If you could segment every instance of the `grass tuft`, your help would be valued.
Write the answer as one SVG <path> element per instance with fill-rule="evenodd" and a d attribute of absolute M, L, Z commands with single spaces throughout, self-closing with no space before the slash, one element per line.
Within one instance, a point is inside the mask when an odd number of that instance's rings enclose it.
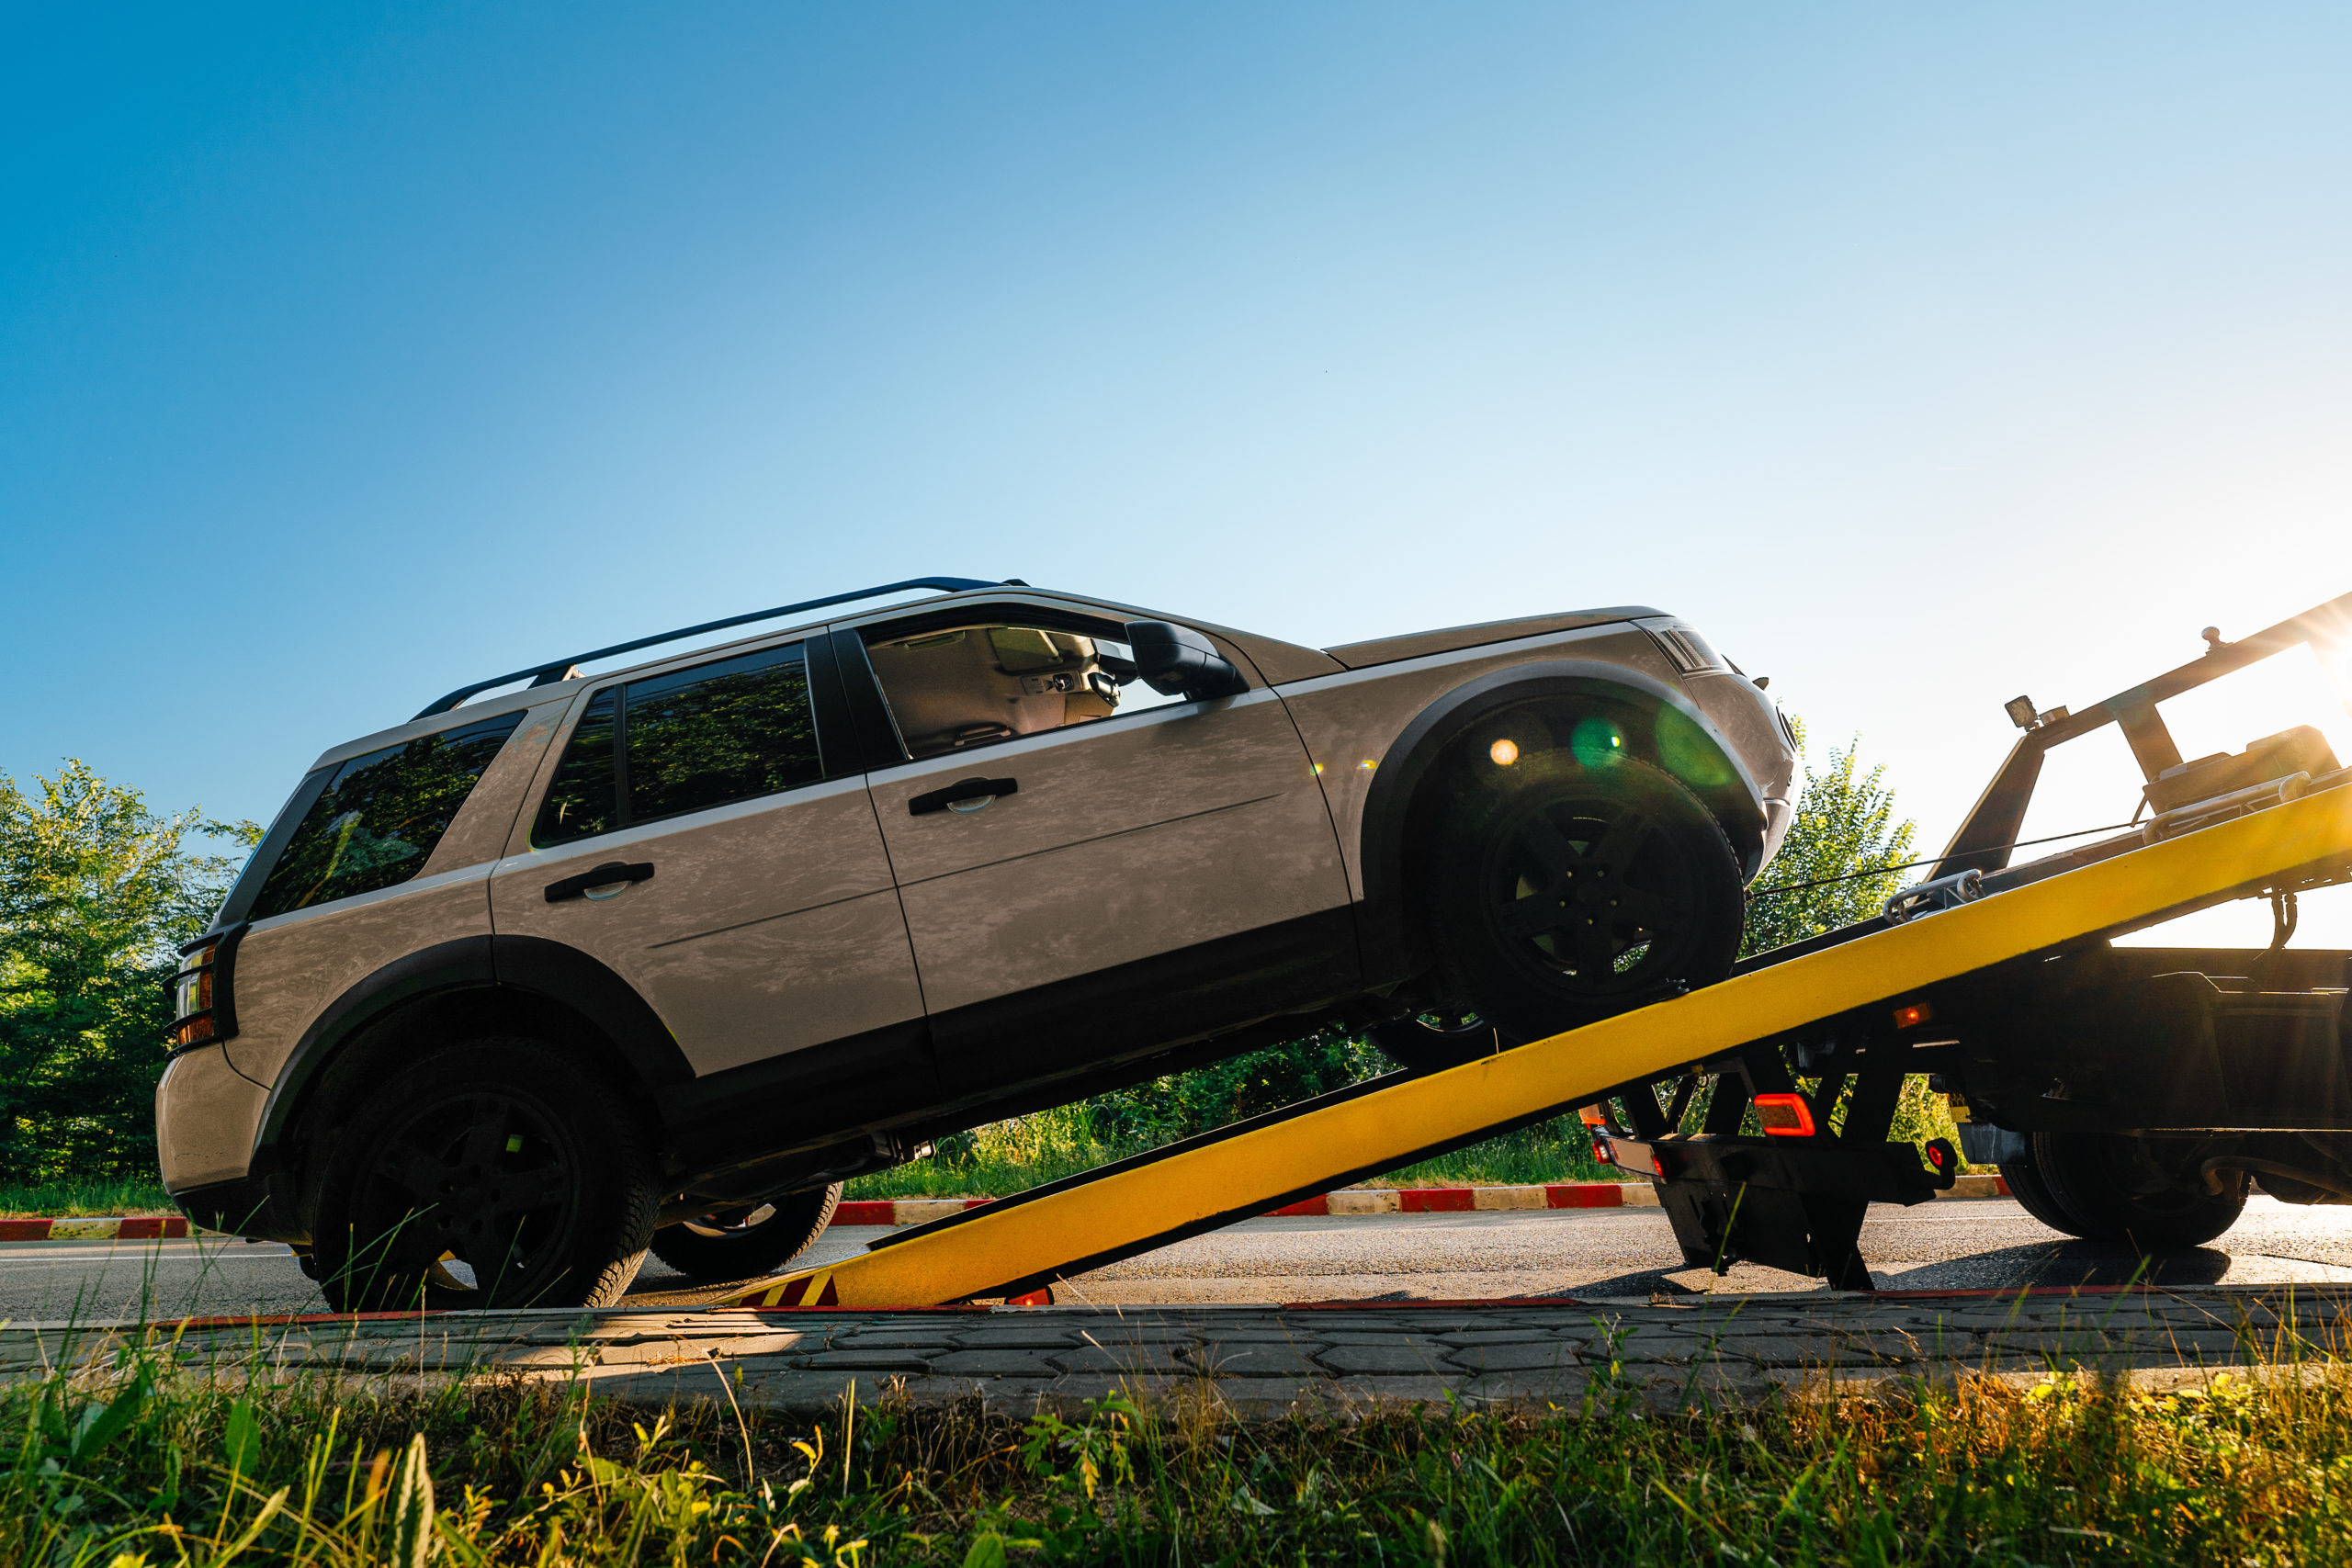
<path fill-rule="evenodd" d="M 848 1183 L 845 1194 L 852 1198 L 1004 1196 L 1154 1148 L 1165 1140 L 1105 1140 L 1091 1137 L 1053 1112 L 989 1125 L 944 1145 L 936 1154 Z M 1363 1180 L 1365 1186 L 1506 1185 L 1623 1179 L 1621 1173 L 1592 1159 L 1589 1139 L 1577 1119 L 1570 1117 L 1512 1133 Z"/>
<path fill-rule="evenodd" d="M 0 1184 L 0 1218 L 175 1214 L 178 1210 L 158 1180 L 149 1178 L 82 1178 L 31 1184 Z"/>
<path fill-rule="evenodd" d="M 2032 1387 L 1894 1388 L 1871 1399 L 1792 1400 L 1730 1414 L 1659 1414 L 1606 1385 L 1576 1407 L 1480 1414 L 1445 1407 L 1245 1424 L 1194 1403 L 1138 1404 L 1117 1394 L 1023 1422 L 969 1404 L 938 1409 L 891 1401 L 810 1424 L 715 1401 L 654 1414 L 589 1396 L 578 1386 L 498 1378 L 398 1391 L 307 1376 L 240 1385 L 168 1371 L 154 1354 L 125 1350 L 97 1371 L 35 1377 L 0 1392 L 0 1420 L 17 1439 L 0 1470 L 0 1561 L 33 1568 L 401 1564 L 1220 1562 L 1529 1564 L 1593 1562 L 2294 1563 L 2344 1561 L 2352 1477 L 2352 1374 L 2338 1361 L 2301 1363 L 2293 1377 L 2221 1380 L 2205 1392 L 2156 1393 L 2055 1378 Z"/>

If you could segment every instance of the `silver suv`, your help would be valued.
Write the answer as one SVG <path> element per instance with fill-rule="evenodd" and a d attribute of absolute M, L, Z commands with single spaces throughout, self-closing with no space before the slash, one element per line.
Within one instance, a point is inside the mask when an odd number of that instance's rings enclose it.
<path fill-rule="evenodd" d="M 1025 584 L 931 578 L 685 628 L 461 688 L 406 724 L 327 750 L 292 795 L 176 981 L 178 1020 L 156 1105 L 165 1185 L 198 1224 L 293 1244 L 335 1307 L 607 1303 L 626 1291 L 648 1248 L 692 1277 L 739 1278 L 785 1262 L 823 1229 L 844 1179 L 910 1159 L 938 1136 L 1344 1023 L 1416 1066 L 1544 1034 L 1723 977 L 1741 935 L 1744 889 L 1775 851 L 1791 817 L 1792 739 L 1773 703 L 1685 623 L 1644 607 L 1606 607 L 1319 649 Z M 804 625 L 590 676 L 577 664 L 786 615 Z M 902 602 L 860 614 L 834 608 L 892 592 Z"/>

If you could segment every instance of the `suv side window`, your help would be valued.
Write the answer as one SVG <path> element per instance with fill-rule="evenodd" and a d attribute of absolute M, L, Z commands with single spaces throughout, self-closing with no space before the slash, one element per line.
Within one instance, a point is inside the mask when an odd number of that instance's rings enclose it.
<path fill-rule="evenodd" d="M 868 634 L 867 655 L 910 758 L 918 761 L 987 743 L 1099 719 L 1172 701 L 1136 682 L 1131 650 L 1114 637 L 1125 628 L 1105 623 L 1097 634 L 1015 624 L 982 623 L 897 635 L 888 626 Z"/>
<path fill-rule="evenodd" d="M 535 824 L 531 841 L 540 847 L 569 842 L 630 825 L 689 813 L 819 782 L 823 774 L 810 705 L 803 646 L 794 644 L 629 682 L 596 694 L 572 733 Z"/>
<path fill-rule="evenodd" d="M 412 877 L 423 867 L 480 778 L 524 716 L 520 709 L 352 758 L 337 765 L 264 881 L 248 918 L 257 919 L 394 886 Z"/>

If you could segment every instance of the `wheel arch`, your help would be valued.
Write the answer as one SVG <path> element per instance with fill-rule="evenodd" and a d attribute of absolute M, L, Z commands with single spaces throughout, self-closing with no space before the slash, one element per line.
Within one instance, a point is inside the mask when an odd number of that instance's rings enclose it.
<path fill-rule="evenodd" d="M 1523 711 L 1542 716 L 1552 735 L 1565 739 L 1570 728 L 1558 720 L 1601 716 L 1614 721 L 1628 753 L 1666 772 L 1691 789 L 1722 827 L 1738 857 L 1743 877 L 1753 876 L 1761 861 L 1765 827 L 1759 788 L 1720 728 L 1684 694 L 1664 681 L 1622 665 L 1565 659 L 1512 666 L 1457 687 L 1424 710 L 1396 736 L 1376 768 L 1358 832 L 1364 889 L 1362 929 L 1367 976 L 1377 985 L 1408 978 L 1426 963 L 1411 917 L 1411 887 L 1418 848 L 1442 766 L 1476 729 L 1510 713 Z"/>
<path fill-rule="evenodd" d="M 271 1088 L 255 1139 L 253 1170 L 272 1175 L 283 1169 L 307 1118 L 336 1069 L 371 1055 L 396 1053 L 402 1041 L 453 1026 L 547 1034 L 650 1091 L 692 1078 L 693 1068 L 649 1004 L 620 976 L 587 953 L 541 938 L 481 935 L 437 944 L 395 960 L 350 987 L 318 1016 L 290 1053 Z"/>

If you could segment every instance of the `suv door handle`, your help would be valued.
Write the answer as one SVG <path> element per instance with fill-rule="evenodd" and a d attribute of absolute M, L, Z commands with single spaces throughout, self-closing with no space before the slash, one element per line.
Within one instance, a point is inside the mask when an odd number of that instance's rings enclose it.
<path fill-rule="evenodd" d="M 1008 778 L 995 779 L 973 778 L 960 781 L 944 788 L 915 795 L 907 800 L 910 816 L 919 816 L 956 807 L 966 802 L 980 802 L 967 809 L 976 811 L 994 797 L 1018 793 L 1017 780 Z"/>
<path fill-rule="evenodd" d="M 641 883 L 652 879 L 655 870 L 653 864 L 613 862 L 597 866 L 591 871 L 548 884 L 545 889 L 545 900 L 550 904 L 589 897 L 589 889 L 611 885 Z"/>

